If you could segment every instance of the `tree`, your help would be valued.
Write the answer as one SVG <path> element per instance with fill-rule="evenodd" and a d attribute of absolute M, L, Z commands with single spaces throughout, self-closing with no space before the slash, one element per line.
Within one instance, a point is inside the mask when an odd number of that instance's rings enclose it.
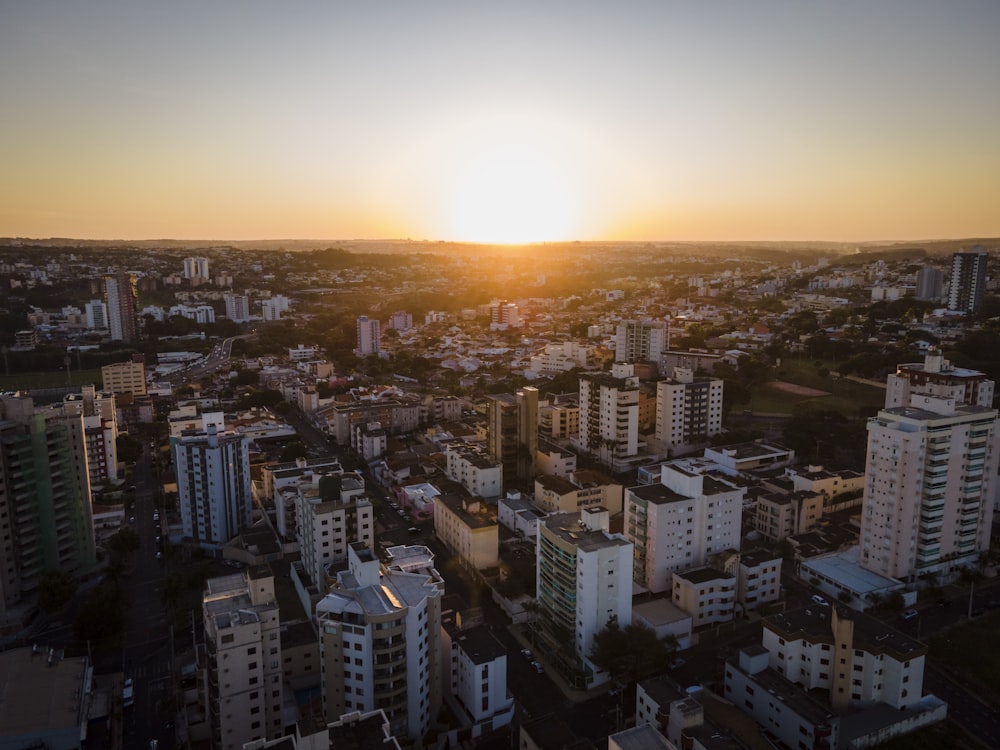
<path fill-rule="evenodd" d="M 280 455 L 279 462 L 290 462 L 300 458 L 304 458 L 308 456 L 308 451 L 306 446 L 300 441 L 296 440 L 287 444 Z"/>
<path fill-rule="evenodd" d="M 116 450 L 118 459 L 120 462 L 128 464 L 137 462 L 142 456 L 142 443 L 135 437 L 126 433 L 118 434 L 116 441 Z"/>
<path fill-rule="evenodd" d="M 65 571 L 51 570 L 45 573 L 39 582 L 38 597 L 39 606 L 47 613 L 57 612 L 70 600 L 77 590 L 77 582 L 73 575 Z"/>
<path fill-rule="evenodd" d="M 591 661 L 601 669 L 609 673 L 616 679 L 630 681 L 661 671 L 667 667 L 677 647 L 676 641 L 673 636 L 660 640 L 652 629 L 638 624 L 631 624 L 621 629 L 616 618 L 612 618 L 608 625 L 595 635 L 590 654 Z"/>
<path fill-rule="evenodd" d="M 139 535 L 130 527 L 127 526 L 122 528 L 108 539 L 108 548 L 120 558 L 126 557 L 139 548 Z"/>

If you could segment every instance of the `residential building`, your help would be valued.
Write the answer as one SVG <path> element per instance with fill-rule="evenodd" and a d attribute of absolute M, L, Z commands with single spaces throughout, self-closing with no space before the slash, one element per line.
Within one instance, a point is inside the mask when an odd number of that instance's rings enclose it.
<path fill-rule="evenodd" d="M 886 408 L 910 405 L 913 396 L 919 394 L 953 399 L 957 405 L 976 405 L 988 408 L 993 406 L 995 383 L 984 372 L 954 366 L 942 356 L 938 349 L 927 352 L 923 363 L 909 363 L 897 365 L 896 373 L 888 375 L 885 402 Z"/>
<path fill-rule="evenodd" d="M 536 506 L 544 512 L 569 512 L 578 511 L 585 507 L 597 505 L 606 508 L 612 517 L 622 513 L 624 492 L 621 484 L 598 472 L 591 470 L 575 470 L 566 477 L 542 475 L 536 477 L 534 498 Z"/>
<path fill-rule="evenodd" d="M 580 410 L 578 393 L 557 395 L 539 406 L 538 425 L 539 433 L 555 441 L 564 441 L 579 434 L 580 430 Z"/>
<path fill-rule="evenodd" d="M 233 293 L 228 293 L 224 295 L 226 315 L 232 321 L 238 323 L 244 323 L 250 321 L 250 313 L 249 300 L 247 296 Z"/>
<path fill-rule="evenodd" d="M 735 575 L 737 583 L 736 596 L 737 608 L 741 608 L 744 613 L 755 610 L 763 605 L 781 600 L 781 579 L 782 557 L 763 548 L 755 548 L 740 551 L 730 550 L 714 557 L 713 564 L 716 568 Z"/>
<path fill-rule="evenodd" d="M 490 305 L 491 330 L 505 330 L 509 328 L 515 328 L 523 325 L 519 313 L 518 306 L 505 300 L 493 300 Z"/>
<path fill-rule="evenodd" d="M 363 480 L 353 475 L 317 477 L 311 486 L 299 487 L 296 504 L 297 532 L 303 570 L 320 591 L 326 591 L 329 564 L 346 560 L 350 545 L 358 543 L 373 550 L 375 543 L 375 522 L 373 506 L 366 496 Z"/>
<path fill-rule="evenodd" d="M 679 367 L 674 369 L 672 378 L 657 381 L 656 406 L 656 439 L 659 446 L 671 453 L 690 451 L 695 445 L 707 443 L 708 439 L 722 432 L 723 380 L 695 375 L 693 370 Z"/>
<path fill-rule="evenodd" d="M 136 278 L 134 274 L 124 273 L 119 273 L 112 275 L 105 276 L 103 280 L 104 302 L 107 308 L 108 326 L 110 338 L 117 341 L 131 342 L 136 340 L 138 336 L 138 328 Z"/>
<path fill-rule="evenodd" d="M 208 258 L 202 257 L 190 257 L 183 260 L 183 275 L 185 279 L 189 279 L 198 278 L 208 282 L 210 277 L 209 270 L 209 262 Z"/>
<path fill-rule="evenodd" d="M 281 635 L 278 604 L 275 594 L 273 574 L 267 565 L 252 567 L 245 572 L 207 580 L 202 603 L 205 638 L 203 653 L 208 715 L 213 747 L 219 750 L 241 750 L 247 742 L 277 738 L 284 734 Z"/>
<path fill-rule="evenodd" d="M 355 426 L 355 437 L 351 444 L 364 461 L 371 461 L 380 458 L 387 452 L 387 433 L 380 423 L 374 422 Z"/>
<path fill-rule="evenodd" d="M 795 492 L 821 493 L 827 502 L 840 495 L 847 493 L 861 492 L 864 486 L 864 473 L 849 469 L 835 470 L 828 470 L 822 466 L 808 465 L 805 470 L 787 470 L 787 474 L 792 480 Z"/>
<path fill-rule="evenodd" d="M 471 495 L 489 499 L 497 498 L 501 495 L 502 483 L 502 466 L 494 462 L 486 452 L 477 446 L 466 443 L 449 443 L 446 448 L 447 474 L 449 478 L 461 484 Z"/>
<path fill-rule="evenodd" d="M 318 484 L 320 477 L 328 475 L 339 476 L 345 473 L 337 458 L 331 456 L 311 459 L 300 458 L 293 462 L 265 464 L 261 472 L 263 491 L 260 498 L 264 504 L 273 503 L 275 508 L 276 527 L 279 534 L 284 540 L 297 539 L 296 506 L 299 494 L 299 486 L 311 487 Z"/>
<path fill-rule="evenodd" d="M 357 342 L 355 353 L 359 356 L 363 357 L 379 353 L 380 349 L 380 324 L 378 320 L 370 319 L 366 316 L 361 316 L 357 318 L 356 326 L 357 332 Z"/>
<path fill-rule="evenodd" d="M 402 332 L 406 332 L 413 328 L 413 315 L 404 311 L 398 311 L 391 314 L 388 323 L 388 328 Z"/>
<path fill-rule="evenodd" d="M 813 529 L 822 517 L 825 498 L 821 493 L 803 491 L 788 493 L 767 493 L 758 495 L 753 515 L 755 529 L 772 541 L 779 542 L 790 536 L 805 533 Z"/>
<path fill-rule="evenodd" d="M 709 556 L 731 549 L 739 550 L 742 510 L 745 488 L 726 475 L 711 470 L 711 464 L 687 459 L 681 459 L 663 464 L 659 483 L 628 488 L 625 494 L 624 534 L 635 546 L 635 581 L 655 594 L 672 588 L 672 573 L 706 564 Z"/>
<path fill-rule="evenodd" d="M 644 724 L 623 730 L 608 736 L 608 750 L 676 750 L 676 746 L 669 741 L 652 726 L 648 724 Z"/>
<path fill-rule="evenodd" d="M 729 621 L 733 619 L 737 588 L 737 581 L 735 575 L 705 566 L 672 573 L 672 601 L 679 608 L 691 615 L 693 627 L 697 627 Z"/>
<path fill-rule="evenodd" d="M 594 349 L 592 345 L 582 344 L 572 341 L 547 343 L 539 353 L 531 357 L 529 369 L 533 372 L 540 373 L 564 372 L 577 368 L 583 368 L 588 366 Z"/>
<path fill-rule="evenodd" d="M 650 362 L 659 364 L 662 354 L 669 349 L 669 335 L 667 323 L 661 320 L 626 320 L 618 324 L 615 337 L 615 361 L 632 363 L 641 362 Z"/>
<path fill-rule="evenodd" d="M 541 613 L 542 635 L 552 643 L 554 653 L 560 650 L 564 638 L 571 633 L 578 667 L 581 671 L 584 687 L 591 687 L 610 678 L 588 659 L 594 636 L 614 619 L 623 627 L 631 623 L 633 545 L 620 534 L 609 533 L 609 513 L 599 506 L 572 513 L 554 513 L 539 521 L 536 560 L 536 594 Z"/>
<path fill-rule="evenodd" d="M 85 311 L 86 325 L 89 330 L 104 331 L 108 329 L 109 325 L 108 320 L 107 305 L 101 300 L 90 300 L 85 306 Z"/>
<path fill-rule="evenodd" d="M 433 506 L 434 532 L 440 542 L 467 566 L 480 570 L 498 565 L 499 559 L 499 528 L 495 512 L 477 497 L 460 496 L 446 492 L 435 498 Z"/>
<path fill-rule="evenodd" d="M 948 292 L 948 310 L 973 314 L 978 310 L 986 290 L 988 255 L 982 247 L 977 245 L 969 252 L 953 253 Z"/>
<path fill-rule="evenodd" d="M 480 618 L 469 618 L 462 612 L 450 612 L 443 618 L 442 641 L 444 657 L 442 661 L 442 680 L 445 697 L 462 726 L 474 737 L 509 725 L 514 717 L 514 700 L 507 690 L 507 647 L 499 642 L 489 626 L 482 623 Z"/>
<path fill-rule="evenodd" d="M 942 299 L 944 286 L 944 276 L 942 271 L 932 266 L 924 265 L 917 274 L 916 286 L 914 295 L 916 299 L 926 301 L 934 301 Z"/>
<path fill-rule="evenodd" d="M 30 396 L 0 396 L 0 530 L 0 615 L 5 615 L 22 603 L 32 601 L 45 572 L 57 570 L 76 575 L 85 573 L 97 564 L 91 508 L 91 491 L 86 450 L 86 440 L 82 415 L 69 413 L 60 415 L 37 411 Z"/>
<path fill-rule="evenodd" d="M 110 364 L 101 367 L 102 383 L 102 389 L 106 392 L 114 394 L 130 393 L 137 396 L 147 395 L 147 388 L 145 366 L 142 359 L 142 355 L 135 355 L 131 361 Z"/>
<path fill-rule="evenodd" d="M 433 566 L 433 556 L 426 547 L 390 547 L 388 563 L 383 567 L 373 552 L 359 543 L 349 547 L 348 569 L 339 573 L 331 591 L 316 606 L 321 654 L 322 696 L 326 717 L 340 716 L 351 711 L 371 712 L 378 707 L 386 713 L 393 734 L 416 740 L 422 739 L 437 718 L 442 702 L 441 600 L 445 584 Z"/>
<path fill-rule="evenodd" d="M 252 502 L 248 442 L 245 437 L 231 431 L 221 431 L 215 423 L 201 429 L 185 430 L 169 439 L 177 480 L 179 503 L 184 535 L 198 545 L 222 545 L 237 535 L 239 531 L 250 523 L 252 515 Z"/>
<path fill-rule="evenodd" d="M 638 416 L 639 388 L 638 379 L 631 375 L 631 371 L 619 368 L 622 377 L 602 373 L 581 375 L 579 382 L 580 410 L 580 425 L 578 443 L 581 450 L 596 456 L 599 461 L 614 470 L 619 470 L 628 464 L 626 460 L 638 454 Z"/>
<path fill-rule="evenodd" d="M 537 470 L 538 428 L 538 390 L 532 387 L 525 387 L 513 394 L 495 394 L 487 396 L 487 448 L 490 459 L 503 465 L 503 482 L 505 488 L 514 485 L 517 479 L 530 480 Z"/>

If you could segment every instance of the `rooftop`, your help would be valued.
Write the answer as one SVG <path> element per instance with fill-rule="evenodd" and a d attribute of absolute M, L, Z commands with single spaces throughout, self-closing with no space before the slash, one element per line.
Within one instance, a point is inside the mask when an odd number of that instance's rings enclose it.
<path fill-rule="evenodd" d="M 87 667 L 86 658 L 61 659 L 57 654 L 49 667 L 47 650 L 26 647 L 0 653 L 0 735 L 8 738 L 80 726 L 81 699 Z"/>
<path fill-rule="evenodd" d="M 835 604 L 831 606 L 809 606 L 768 616 L 763 621 L 764 626 L 790 640 L 807 640 L 814 643 L 833 643 L 831 623 L 832 612 L 836 611 L 840 617 L 852 619 L 854 623 L 854 635 L 853 648 L 867 651 L 874 654 L 887 653 L 898 660 L 907 660 L 927 654 L 926 645 L 865 614 Z"/>

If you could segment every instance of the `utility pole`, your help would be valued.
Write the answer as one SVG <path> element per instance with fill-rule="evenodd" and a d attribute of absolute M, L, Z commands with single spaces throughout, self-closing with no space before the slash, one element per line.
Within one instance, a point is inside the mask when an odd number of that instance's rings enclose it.
<path fill-rule="evenodd" d="M 974 583 L 975 583 L 974 579 L 971 579 L 970 584 L 970 590 L 968 606 L 968 618 L 972 620 L 973 614 L 973 603 Z"/>

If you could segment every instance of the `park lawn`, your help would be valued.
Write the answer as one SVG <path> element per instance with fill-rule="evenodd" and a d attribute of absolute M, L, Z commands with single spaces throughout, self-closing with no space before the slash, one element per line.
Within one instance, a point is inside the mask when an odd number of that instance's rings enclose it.
<path fill-rule="evenodd" d="M 756 412 L 791 414 L 794 406 L 806 401 L 814 402 L 822 408 L 840 413 L 849 418 L 857 418 L 863 409 L 877 409 L 884 406 L 885 393 L 884 389 L 845 379 L 820 375 L 813 359 L 785 359 L 774 376 L 778 380 L 828 392 L 829 396 L 802 396 L 776 390 L 765 385 L 753 390 L 748 408 Z M 820 365 L 832 371 L 835 367 L 836 362 L 826 361 Z"/>
<path fill-rule="evenodd" d="M 0 390 L 19 390 L 53 388 L 67 386 L 67 377 L 65 371 L 14 373 L 7 375 L 0 375 Z M 100 368 L 89 370 L 70 370 L 70 384 L 76 386 L 94 384 L 100 389 L 103 382 Z"/>
<path fill-rule="evenodd" d="M 930 655 L 934 658 L 938 665 L 950 673 L 957 672 L 968 676 L 988 694 L 982 697 L 991 700 L 1000 700 L 1000 650 L 993 648 L 984 648 L 984 644 L 992 644 L 1000 627 L 1000 611 L 994 610 L 952 629 L 945 635 L 932 639 L 929 644 Z"/>

